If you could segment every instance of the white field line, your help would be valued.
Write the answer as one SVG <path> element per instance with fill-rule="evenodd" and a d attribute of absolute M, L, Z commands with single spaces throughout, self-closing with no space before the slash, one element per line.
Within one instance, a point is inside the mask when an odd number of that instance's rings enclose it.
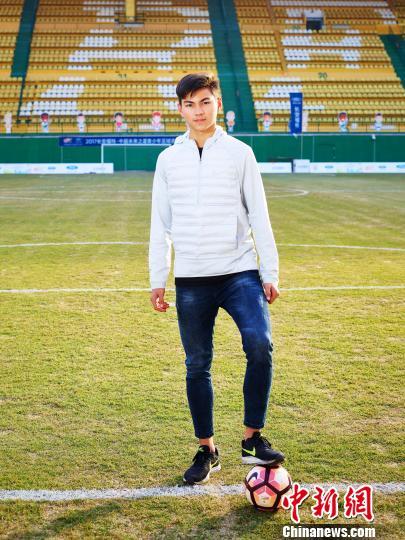
<path fill-rule="evenodd" d="M 340 193 L 357 194 L 380 193 L 405 193 L 405 190 L 375 190 L 371 191 L 349 190 L 307 190 L 296 188 L 283 188 L 265 189 L 265 193 L 269 195 L 271 199 L 278 198 L 286 198 L 307 196 L 313 193 Z M 12 195 L 0 195 L 0 200 L 26 200 L 74 202 L 151 202 L 151 198 L 143 199 L 138 198 L 134 199 L 106 199 L 84 198 L 54 197 L 32 197 Z M 44 191 L 60 193 L 152 193 L 152 190 L 74 190 L 48 189 L 38 190 L 30 189 L 24 190 L 22 187 L 21 190 L 27 193 L 40 193 Z M 6 189 L 2 188 L 1 192 L 6 193 L 13 193 L 17 189 Z M 280 192 L 284 192 L 284 194 L 276 194 Z"/>
<path fill-rule="evenodd" d="M 19 197 L 21 191 L 25 193 L 42 193 L 46 192 L 53 193 L 152 193 L 152 190 L 107 190 L 101 189 L 97 190 L 83 189 L 37 189 L 20 189 L 16 188 L 12 189 L 6 189 L 2 188 L 4 189 L 0 189 L 0 193 L 12 194 L 18 193 Z M 297 195 L 304 195 L 310 193 L 310 191 L 300 189 L 290 188 L 283 189 L 281 188 L 279 189 L 265 189 L 265 193 L 276 193 L 280 192 L 285 193 L 290 193 L 295 196 L 297 191 Z"/>
<path fill-rule="evenodd" d="M 141 190 L 135 189 L 128 190 L 112 189 L 64 189 L 64 186 L 60 188 L 48 188 L 44 187 L 40 188 L 0 188 L 0 193 L 9 193 L 13 194 L 17 192 L 34 193 L 52 192 L 59 193 L 152 193 L 152 189 Z M 297 192 L 300 194 L 306 194 L 310 192 L 299 188 L 280 188 L 274 187 L 265 189 L 265 191 L 269 193 L 284 192 L 284 193 L 293 192 L 291 193 Z"/>
<path fill-rule="evenodd" d="M 38 243 L 5 244 L 1 244 L 0 248 L 36 247 L 56 246 L 95 245 L 148 245 L 150 242 L 120 241 L 85 241 L 81 242 L 60 242 Z M 396 247 L 370 246 L 341 245 L 327 244 L 303 244 L 281 243 L 277 243 L 278 246 L 289 247 L 325 248 L 348 249 L 381 250 L 379 251 L 392 251 L 405 252 L 405 248 Z"/>
<path fill-rule="evenodd" d="M 152 193 L 152 189 L 142 190 L 126 190 L 90 189 L 64 189 L 64 185 L 59 188 L 47 188 L 45 187 L 33 189 L 34 188 L 0 188 L 0 193 L 13 193 L 17 192 L 34 193 L 53 192 L 58 193 Z"/>
<path fill-rule="evenodd" d="M 299 197 L 309 195 L 310 193 L 309 191 L 301 190 L 301 192 L 299 193 L 288 194 L 282 195 L 274 195 L 272 191 L 266 191 L 268 190 L 264 191 L 268 194 L 272 194 L 270 196 L 271 199 L 280 198 L 284 198 Z"/>
<path fill-rule="evenodd" d="M 358 193 L 362 194 L 373 193 L 405 193 L 405 190 L 394 190 L 396 189 L 389 190 L 385 189 L 365 190 L 355 190 L 339 189 L 335 189 L 333 190 L 310 190 L 311 193 Z"/>
<path fill-rule="evenodd" d="M 58 187 L 17 188 L 0 187 L 0 193 L 11 194 L 11 195 L 0 196 L 0 199 L 43 200 L 83 201 L 92 200 L 99 202 L 110 201 L 107 199 L 79 199 L 75 198 L 71 199 L 67 198 L 23 197 L 20 196 L 21 192 L 26 193 L 61 193 L 148 193 L 152 194 L 152 189 L 119 189 L 115 190 L 101 189 L 64 189 L 65 185 Z M 264 186 L 264 191 L 273 198 L 299 197 L 311 194 L 330 193 L 366 194 L 381 193 L 405 193 L 405 190 L 387 189 L 365 190 L 333 189 L 329 190 L 309 189 L 308 190 L 294 187 L 288 188 L 283 188 L 275 186 L 271 188 Z M 144 201 L 151 201 L 151 199 L 136 199 Z M 285 194 L 277 194 L 281 192 Z M 12 195 L 17 193 L 19 195 Z"/>
<path fill-rule="evenodd" d="M 313 287 L 308 287 L 286 288 L 280 288 L 280 291 L 324 291 L 331 290 L 329 291 L 342 290 L 374 290 L 401 289 L 405 289 L 405 284 L 400 284 L 398 285 L 390 285 L 380 286 L 376 285 L 370 286 L 347 286 Z"/>
<path fill-rule="evenodd" d="M 50 289 L 0 289 L 0 294 L 30 294 L 53 293 L 97 293 L 146 292 L 151 292 L 151 288 L 52 288 Z M 317 287 L 280 288 L 280 292 L 311 291 L 316 291 L 361 290 L 382 290 L 405 289 L 405 284 L 399 284 L 401 285 L 367 286 L 341 286 Z M 175 288 L 166 288 L 166 291 L 175 291 Z"/>
<path fill-rule="evenodd" d="M 70 188 L 66 189 L 66 186 L 37 186 L 36 188 L 22 187 L 0 187 L 0 192 L 11 193 L 23 191 L 31 193 L 38 192 L 68 192 L 111 193 L 151 193 L 153 189 L 104 189 L 101 185 L 99 189 L 77 188 L 78 189 Z M 293 187 L 276 187 L 278 186 L 269 187 L 264 184 L 265 191 L 269 193 L 283 191 L 281 192 L 294 191 L 305 193 L 358 193 L 362 194 L 373 193 L 405 193 L 405 189 L 380 189 L 364 190 L 342 189 L 328 189 L 324 190 L 320 189 L 316 189 L 304 190 L 303 188 Z"/>
<path fill-rule="evenodd" d="M 44 201 L 81 202 L 98 202 L 117 203 L 146 202 L 150 202 L 152 199 L 138 199 L 140 198 L 132 199 L 107 199 L 85 198 L 69 198 L 47 197 L 49 198 L 41 197 L 36 197 L 4 196 L 0 196 L 0 200 L 25 200 Z"/>
<path fill-rule="evenodd" d="M 86 245 L 147 245 L 150 243 L 148 242 L 120 241 L 108 242 L 110 241 L 90 241 L 86 242 L 61 242 L 39 243 L 34 243 L 12 244 L 6 244 L 0 245 L 0 248 L 7 248 L 30 247 L 35 247 L 58 246 L 72 246 L 79 245 L 77 246 Z"/>
<path fill-rule="evenodd" d="M 11 193 L 23 191 L 24 192 L 36 192 L 40 193 L 44 191 L 47 192 L 72 192 L 107 193 L 151 193 L 153 189 L 147 189 L 143 190 L 137 189 L 103 189 L 103 185 L 98 189 L 81 189 L 83 188 L 74 189 L 70 188 L 66 189 L 66 186 L 37 186 L 36 188 L 16 187 L 0 187 L 0 192 Z M 405 193 L 405 189 L 377 189 L 367 190 L 333 189 L 328 189 L 324 190 L 320 189 L 316 189 L 304 190 L 303 188 L 293 187 L 286 188 L 274 186 L 272 187 L 268 187 L 264 186 L 265 191 L 269 193 L 283 191 L 295 191 L 304 193 L 358 193 L 362 194 L 373 193 Z"/>
<path fill-rule="evenodd" d="M 84 198 L 54 197 L 35 197 L 15 195 L 0 195 L 0 200 L 25 200 L 52 201 L 75 202 L 151 202 L 151 198 L 145 199 L 135 198 L 137 199 L 106 199 Z M 308 195 L 311 191 L 295 188 L 287 188 L 285 189 L 281 189 L 265 190 L 266 193 L 271 195 L 271 198 L 282 198 L 304 196 Z M 151 190 L 79 190 L 54 190 L 50 189 L 49 192 L 53 191 L 59 193 L 76 193 L 74 192 L 83 193 L 90 192 L 103 193 L 152 193 Z M 26 190 L 25 192 L 32 193 L 41 192 L 38 190 Z M 12 190 L 2 190 L 3 193 L 12 193 L 15 191 L 11 189 Z M 286 193 L 279 195 L 273 193 L 281 192 L 279 191 Z"/>
<path fill-rule="evenodd" d="M 24 501 L 69 501 L 83 499 L 138 499 L 158 497 L 212 496 L 243 495 L 245 489 L 242 484 L 230 485 L 213 485 L 203 486 L 182 486 L 129 489 L 88 489 L 66 490 L 0 490 L 0 500 L 5 501 L 17 500 Z M 396 483 L 392 482 L 390 483 L 379 483 L 367 484 L 372 486 L 374 492 L 385 494 L 402 493 L 405 491 L 405 483 L 401 482 Z M 343 483 L 331 484 L 316 484 L 321 485 L 326 489 L 334 487 L 340 492 L 345 492 L 349 485 L 355 488 L 365 484 L 347 484 Z M 314 490 L 315 484 L 300 484 L 307 489 Z"/>
<path fill-rule="evenodd" d="M 299 244 L 281 243 L 277 243 L 278 246 L 289 247 L 293 247 L 326 248 L 349 249 L 379 250 L 382 251 L 396 251 L 405 252 L 405 248 L 395 247 L 383 247 L 367 246 L 345 245 L 336 245 L 330 244 L 326 245 L 318 244 Z"/>

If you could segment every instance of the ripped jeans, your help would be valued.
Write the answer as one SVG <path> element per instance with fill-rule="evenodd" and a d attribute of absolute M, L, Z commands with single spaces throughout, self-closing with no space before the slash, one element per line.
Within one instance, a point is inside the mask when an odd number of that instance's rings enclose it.
<path fill-rule="evenodd" d="M 258 270 L 247 270 L 229 278 L 224 282 L 206 285 L 176 285 L 176 305 L 180 334 L 185 353 L 187 397 L 192 418 L 196 437 L 200 439 L 212 437 L 214 433 L 213 420 L 213 405 L 214 397 L 210 371 L 213 354 L 213 339 L 215 319 L 220 307 L 226 310 L 233 319 L 239 329 L 247 362 L 243 388 L 244 402 L 244 426 L 260 429 L 264 427 L 272 379 L 272 361 L 273 345 L 271 337 L 271 324 L 267 301 L 260 278 Z"/>

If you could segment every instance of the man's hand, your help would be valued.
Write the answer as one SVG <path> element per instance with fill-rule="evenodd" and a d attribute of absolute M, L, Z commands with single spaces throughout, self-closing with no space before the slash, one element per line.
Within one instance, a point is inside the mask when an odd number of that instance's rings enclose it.
<path fill-rule="evenodd" d="M 272 304 L 280 295 L 279 289 L 278 288 L 275 284 L 269 283 L 264 283 L 263 286 L 266 297 L 269 304 Z"/>
<path fill-rule="evenodd" d="M 155 288 L 157 289 L 152 289 L 152 291 L 150 299 L 153 306 L 156 311 L 165 312 L 170 307 L 168 303 L 164 301 L 165 289 L 166 288 Z"/>

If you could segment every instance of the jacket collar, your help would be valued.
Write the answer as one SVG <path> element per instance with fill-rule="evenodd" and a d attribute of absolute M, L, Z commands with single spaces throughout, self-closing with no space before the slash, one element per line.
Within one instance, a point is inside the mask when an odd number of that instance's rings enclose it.
<path fill-rule="evenodd" d="M 216 142 L 222 136 L 226 135 L 226 133 L 221 126 L 217 125 L 214 134 L 205 141 L 204 147 L 207 148 Z M 175 139 L 174 144 L 182 144 L 182 143 L 195 145 L 195 141 L 192 139 L 190 139 L 190 130 L 187 130 L 184 134 L 180 136 Z"/>

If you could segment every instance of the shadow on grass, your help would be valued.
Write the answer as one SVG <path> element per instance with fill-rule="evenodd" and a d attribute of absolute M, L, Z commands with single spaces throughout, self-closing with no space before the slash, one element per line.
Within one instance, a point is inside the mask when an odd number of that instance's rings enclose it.
<path fill-rule="evenodd" d="M 93 508 L 84 510 L 76 510 L 69 512 L 64 512 L 63 516 L 58 517 L 41 528 L 37 526 L 32 531 L 26 530 L 22 532 L 11 533 L 10 535 L 6 536 L 6 540 L 39 540 L 53 537 L 58 534 L 68 533 L 77 526 L 85 526 L 86 522 L 94 522 L 98 519 L 103 518 L 109 514 L 115 512 L 121 508 L 120 504 L 115 502 L 110 502 L 105 504 L 97 506 Z"/>
<path fill-rule="evenodd" d="M 229 540 L 251 539 L 253 538 L 272 539 L 281 538 L 282 523 L 274 518 L 278 512 L 261 512 L 256 510 L 247 504 L 239 508 L 234 508 L 220 516 L 201 518 L 195 525 L 188 529 L 183 526 L 162 527 L 161 530 L 150 535 L 147 539 L 154 540 L 187 540 L 193 538 L 200 540 L 224 539 Z"/>

